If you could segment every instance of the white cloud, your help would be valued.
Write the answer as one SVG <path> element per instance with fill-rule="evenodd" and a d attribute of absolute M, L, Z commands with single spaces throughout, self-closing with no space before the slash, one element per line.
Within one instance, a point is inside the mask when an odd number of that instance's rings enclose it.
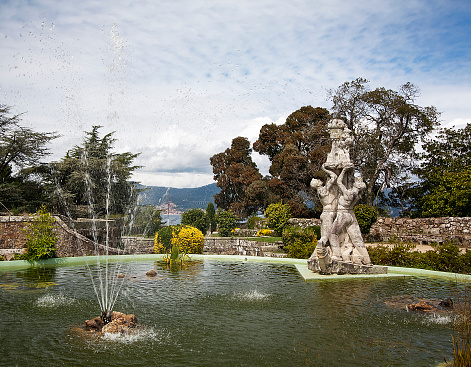
<path fill-rule="evenodd" d="M 444 126 L 471 118 L 470 99 L 471 95 L 470 4 L 464 0 L 446 4 L 438 0 L 334 1 L 231 0 L 220 2 L 185 0 L 163 2 L 145 1 L 83 1 L 77 3 L 40 0 L 36 2 L 3 2 L 0 6 L 0 83 L 1 103 L 11 104 L 16 112 L 25 112 L 24 123 L 42 131 L 56 130 L 64 136 L 51 145 L 52 159 L 60 159 L 73 145 L 81 143 L 83 132 L 98 124 L 104 126 L 103 132 L 116 131 L 116 150 L 142 152 L 137 162 L 145 166 L 135 177 L 144 183 L 159 182 L 164 186 L 188 187 L 213 182 L 208 157 L 227 148 L 235 136 L 247 136 L 253 143 L 262 124 L 269 122 L 283 123 L 287 115 L 305 105 L 330 107 L 324 90 L 360 76 L 369 78 L 372 87 L 383 86 L 391 89 L 410 80 L 422 88 L 421 105 L 435 105 L 441 112 Z M 254 159 L 265 174 L 268 168 L 267 158 L 254 155 Z"/>

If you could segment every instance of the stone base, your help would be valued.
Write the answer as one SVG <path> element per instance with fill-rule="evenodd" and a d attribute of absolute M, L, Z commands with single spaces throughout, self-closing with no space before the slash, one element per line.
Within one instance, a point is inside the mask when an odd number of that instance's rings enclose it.
<path fill-rule="evenodd" d="M 110 322 L 105 325 L 101 317 L 96 317 L 93 319 L 85 321 L 85 330 L 95 333 L 122 333 L 120 334 L 131 332 L 132 329 L 138 327 L 136 315 L 130 314 L 129 315 L 119 312 L 113 311 L 110 317 Z"/>
<path fill-rule="evenodd" d="M 314 272 L 325 275 L 336 274 L 387 274 L 388 269 L 386 266 L 368 265 L 359 264 L 348 262 L 333 260 L 328 264 L 319 263 L 323 261 L 316 258 L 312 258 L 308 260 L 308 269 Z"/>

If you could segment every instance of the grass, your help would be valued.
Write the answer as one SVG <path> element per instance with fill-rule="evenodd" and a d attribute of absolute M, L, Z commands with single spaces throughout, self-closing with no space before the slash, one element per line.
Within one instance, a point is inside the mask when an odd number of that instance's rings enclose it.
<path fill-rule="evenodd" d="M 274 243 L 278 241 L 282 241 L 282 237 L 240 237 L 241 239 L 246 240 L 258 242 Z"/>

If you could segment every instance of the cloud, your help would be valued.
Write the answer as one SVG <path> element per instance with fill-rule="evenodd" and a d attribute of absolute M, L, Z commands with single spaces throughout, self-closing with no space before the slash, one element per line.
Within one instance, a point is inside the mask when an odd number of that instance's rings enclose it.
<path fill-rule="evenodd" d="M 0 37 L 1 41 L 0 78 L 1 103 L 12 105 L 15 112 L 27 112 L 23 117 L 23 123 L 42 131 L 57 131 L 63 136 L 51 144 L 51 159 L 60 159 L 68 149 L 81 142 L 83 131 L 89 131 L 92 125 L 103 125 L 103 132 L 115 131 L 117 151 L 142 152 L 137 162 L 145 167 L 134 176 L 145 183 L 158 182 L 163 186 L 189 187 L 213 182 L 209 157 L 227 148 L 234 137 L 245 136 L 254 142 L 263 123 L 274 121 L 282 124 L 287 115 L 305 105 L 330 107 L 325 90 L 360 76 L 370 79 L 372 87 L 382 86 L 393 89 L 409 80 L 422 88 L 421 105 L 435 105 L 442 112 L 443 125 L 470 119 L 471 75 L 470 58 L 471 7 L 467 1 L 444 2 L 437 0 L 315 1 L 305 0 L 239 1 L 210 2 L 199 0 L 162 1 L 82 1 L 78 3 L 39 0 L 35 2 L 18 1 L 3 2 L 0 6 Z M 264 175 L 269 167 L 266 158 L 253 155 Z"/>

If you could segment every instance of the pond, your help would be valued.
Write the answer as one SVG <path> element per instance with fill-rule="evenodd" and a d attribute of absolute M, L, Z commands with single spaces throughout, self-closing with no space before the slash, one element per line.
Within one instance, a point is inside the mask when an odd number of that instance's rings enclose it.
<path fill-rule="evenodd" d="M 305 282 L 293 265 L 237 261 L 204 260 L 189 261 L 182 269 L 170 269 L 160 262 L 136 261 L 127 263 L 123 269 L 126 274 L 115 310 L 136 315 L 143 326 L 137 334 L 125 336 L 109 335 L 91 338 L 76 332 L 74 327 L 100 314 L 87 266 L 51 266 L 13 270 L 0 270 L 0 325 L 1 365 L 16 366 L 298 366 L 432 366 L 443 360 L 442 350 L 449 359 L 452 350 L 451 333 L 451 314 L 438 315 L 408 312 L 402 308 L 388 307 L 387 301 L 399 297 L 442 299 L 455 296 L 461 289 L 454 281 L 440 278 L 414 277 L 375 278 L 322 282 Z M 146 271 L 156 269 L 156 277 L 146 277 Z"/>

